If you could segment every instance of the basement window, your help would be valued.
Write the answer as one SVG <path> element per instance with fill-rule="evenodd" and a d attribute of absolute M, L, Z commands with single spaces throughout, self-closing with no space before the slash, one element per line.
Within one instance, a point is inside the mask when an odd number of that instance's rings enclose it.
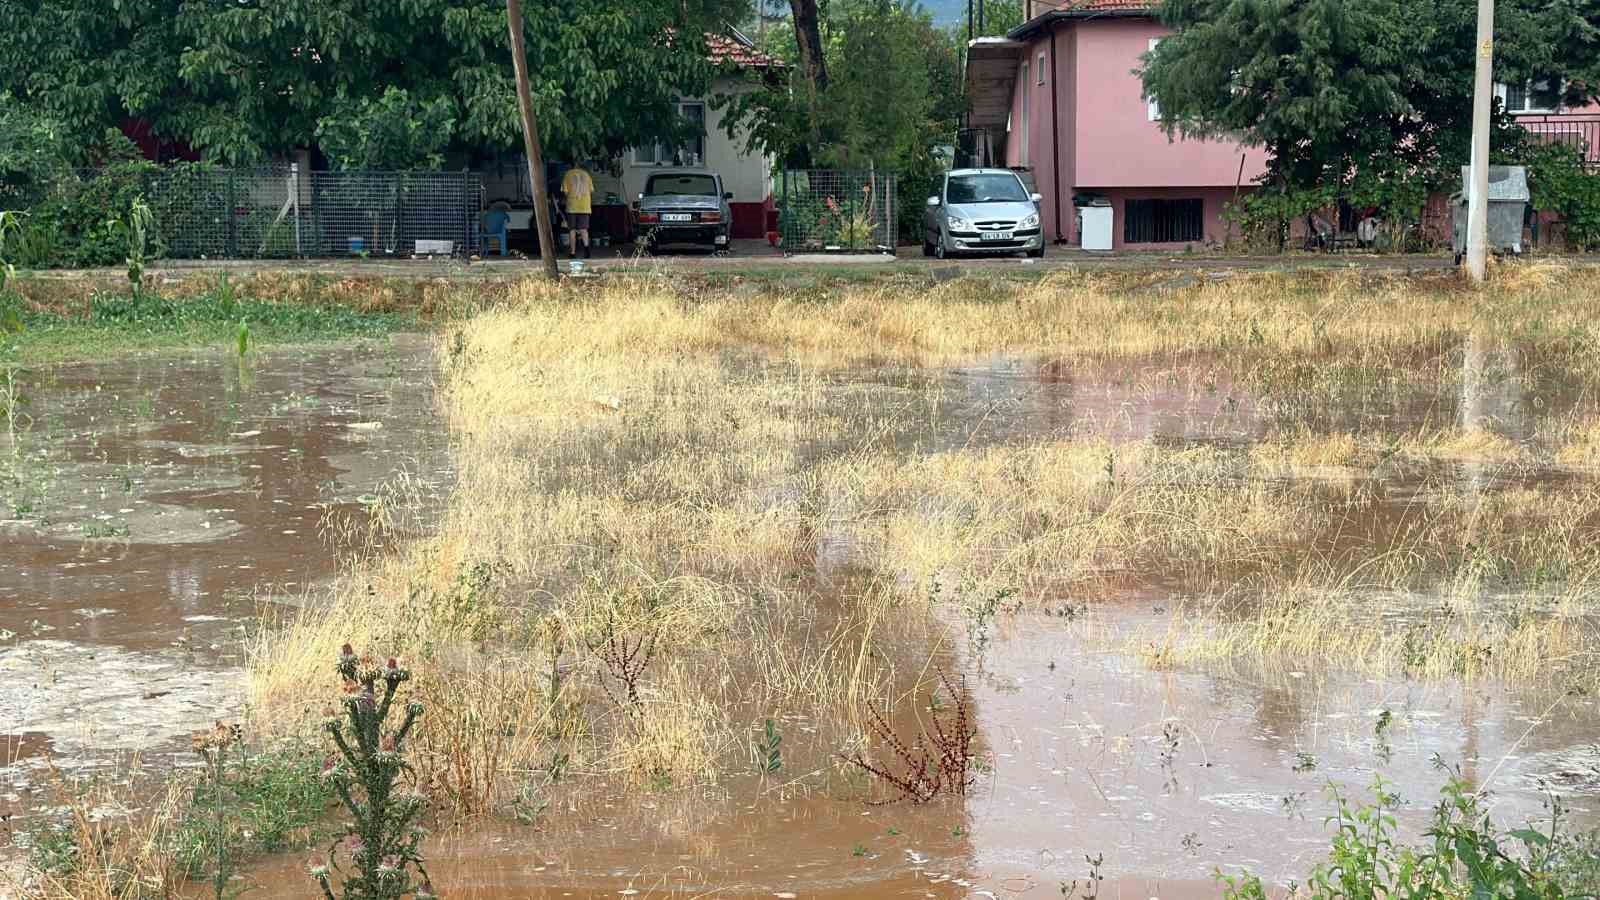
<path fill-rule="evenodd" d="M 1203 237 L 1203 199 L 1129 199 L 1124 204 L 1124 244 L 1199 242 Z"/>

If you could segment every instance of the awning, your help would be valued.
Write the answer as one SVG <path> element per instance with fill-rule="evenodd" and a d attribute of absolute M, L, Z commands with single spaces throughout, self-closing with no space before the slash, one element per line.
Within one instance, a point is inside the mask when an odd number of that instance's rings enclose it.
<path fill-rule="evenodd" d="M 1009 118 L 1021 57 L 1026 47 L 1025 43 L 987 36 L 970 41 L 967 49 L 966 88 L 970 103 L 969 127 L 1003 132 Z"/>

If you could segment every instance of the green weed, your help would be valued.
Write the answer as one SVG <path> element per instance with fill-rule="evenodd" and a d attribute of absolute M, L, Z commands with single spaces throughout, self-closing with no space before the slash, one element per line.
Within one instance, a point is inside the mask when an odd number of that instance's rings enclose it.
<path fill-rule="evenodd" d="M 201 877 L 221 860 L 229 867 L 245 856 L 308 848 L 323 833 L 319 824 L 334 796 L 331 786 L 320 775 L 320 760 L 310 748 L 290 745 L 252 754 L 241 748 L 195 787 L 191 800 L 177 824 L 173 852 L 180 870 L 190 878 Z"/>
<path fill-rule="evenodd" d="M 1481 805 L 1482 797 L 1456 775 L 1446 784 L 1423 842 L 1410 846 L 1399 841 L 1395 814 L 1401 800 L 1380 777 L 1373 784 L 1374 802 L 1357 806 L 1335 788 L 1329 789 L 1337 808 L 1329 822 L 1336 827 L 1327 859 L 1315 867 L 1305 885 L 1291 894 L 1302 900 L 1341 900 L 1345 898 L 1391 898 L 1395 900 L 1461 900 L 1465 898 L 1506 898 L 1510 900 L 1558 900 L 1586 895 L 1569 889 L 1573 874 L 1596 859 L 1581 841 L 1562 836 L 1559 811 L 1553 812 L 1548 825 L 1501 832 Z M 1254 874 L 1232 876 L 1216 873 L 1226 900 L 1265 900 L 1266 885 Z"/>

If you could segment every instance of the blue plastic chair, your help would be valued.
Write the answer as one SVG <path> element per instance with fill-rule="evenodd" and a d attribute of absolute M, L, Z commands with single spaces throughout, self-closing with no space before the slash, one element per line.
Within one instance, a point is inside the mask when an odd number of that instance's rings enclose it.
<path fill-rule="evenodd" d="M 480 233 L 485 242 L 483 249 L 484 253 L 488 252 L 487 241 L 491 239 L 498 242 L 498 252 L 501 257 L 506 257 L 509 238 L 509 224 L 510 216 L 505 210 L 491 209 L 483 214 L 480 225 Z"/>

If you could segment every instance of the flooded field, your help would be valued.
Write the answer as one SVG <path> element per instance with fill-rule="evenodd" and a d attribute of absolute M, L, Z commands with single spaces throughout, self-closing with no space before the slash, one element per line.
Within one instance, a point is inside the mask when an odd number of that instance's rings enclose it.
<path fill-rule="evenodd" d="M 256 353 L 244 364 L 223 352 L 137 357 L 98 364 L 51 367 L 23 373 L 18 387 L 25 402 L 15 428 L 0 437 L 0 674 L 0 799 L 16 814 L 39 787 L 46 757 L 75 772 L 106 769 L 135 751 L 151 763 L 187 744 L 190 733 L 241 710 L 243 645 L 265 606 L 297 602 L 339 569 L 335 523 L 365 510 L 400 473 L 414 473 L 425 491 L 438 496 L 449 483 L 449 464 L 433 401 L 432 344 L 409 338 L 366 345 Z"/>
<path fill-rule="evenodd" d="M 1231 287 L 1101 315 L 1087 307 L 1123 296 L 1069 281 L 994 301 L 976 284 L 914 302 L 886 290 L 788 306 L 768 298 L 682 300 L 646 281 L 582 304 L 532 287 L 520 306 L 484 313 L 427 342 L 273 353 L 242 374 L 228 356 L 133 360 L 40 373 L 29 382 L 31 427 L 11 440 L 0 613 L 0 730 L 10 735 L 9 800 L 22 817 L 44 818 L 40 759 L 92 768 L 128 751 L 187 756 L 180 739 L 219 718 L 244 722 L 249 747 L 320 743 L 322 707 L 339 702 L 339 646 L 402 659 L 423 712 L 405 750 L 429 805 L 426 869 L 442 896 L 1218 897 L 1217 873 L 1254 873 L 1281 890 L 1326 860 L 1338 795 L 1359 806 L 1390 793 L 1402 840 L 1418 838 L 1452 778 L 1506 829 L 1547 818 L 1557 797 L 1565 830 L 1600 828 L 1600 487 L 1595 373 L 1550 343 L 1471 330 L 1473 308 L 1408 315 L 1344 310 L 1363 340 L 1265 316 Z M 252 858 L 236 877 L 255 897 L 314 894 L 303 851 Z M 1395 304 L 1413 288 L 1347 285 Z M 1205 329 L 1185 324 L 1186 303 L 1213 304 Z M 1333 301 L 1290 284 L 1299 304 Z"/>

